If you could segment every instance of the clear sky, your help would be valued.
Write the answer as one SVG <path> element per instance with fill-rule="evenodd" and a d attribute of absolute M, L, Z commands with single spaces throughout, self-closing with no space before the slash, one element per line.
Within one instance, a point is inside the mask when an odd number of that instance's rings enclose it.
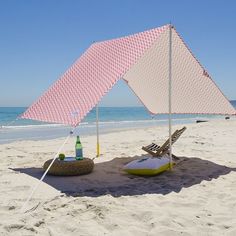
<path fill-rule="evenodd" d="M 236 99 L 236 0 L 162 0 L 80 0 L 21 0 L 0 0 L 0 106 L 28 106 L 36 99 L 80 56 L 93 41 L 99 41 L 131 34 L 164 25 L 171 21 L 193 52 L 210 74 L 226 96 L 230 99 Z M 136 98 L 123 82 L 119 82 L 102 101 L 102 106 L 130 106 L 139 104 Z"/>

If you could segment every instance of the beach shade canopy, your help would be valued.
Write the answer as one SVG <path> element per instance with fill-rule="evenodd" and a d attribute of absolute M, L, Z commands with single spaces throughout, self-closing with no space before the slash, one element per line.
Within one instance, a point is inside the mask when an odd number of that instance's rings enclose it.
<path fill-rule="evenodd" d="M 171 43 L 171 68 L 172 78 L 171 83 L 172 105 L 171 112 L 182 114 L 212 114 L 235 115 L 236 111 L 211 78 L 208 73 L 193 55 L 177 32 L 173 26 L 167 25 L 132 35 L 102 42 L 93 43 L 77 61 L 31 106 L 21 115 L 21 118 L 50 122 L 60 123 L 76 127 L 86 115 L 115 84 L 118 80 L 123 79 L 138 97 L 145 107 L 153 114 L 165 114 L 169 113 L 169 54 L 169 46 L 170 28 L 172 33 Z"/>

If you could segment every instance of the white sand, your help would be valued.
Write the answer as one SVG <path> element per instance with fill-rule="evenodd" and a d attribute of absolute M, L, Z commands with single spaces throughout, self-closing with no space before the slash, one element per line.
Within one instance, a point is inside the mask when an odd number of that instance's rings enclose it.
<path fill-rule="evenodd" d="M 0 235 L 131 235 L 140 236 L 149 235 L 236 235 L 236 120 L 223 120 L 187 125 L 186 131 L 173 147 L 173 153 L 183 158 L 182 162 L 176 166 L 173 172 L 168 171 L 158 176 L 147 178 L 133 176 L 123 173 L 122 166 L 133 159 L 141 157 L 145 153 L 141 150 L 141 146 L 153 142 L 162 143 L 168 134 L 167 127 L 150 128 L 119 132 L 101 135 L 101 147 L 102 157 L 95 160 L 95 168 L 92 174 L 75 177 L 56 177 L 48 176 L 30 202 L 29 208 L 37 206 L 35 210 L 24 214 L 20 214 L 20 209 L 37 180 L 42 174 L 41 166 L 47 159 L 51 158 L 64 139 L 44 141 L 25 141 L 8 144 L 0 145 L 1 162 L 0 169 Z M 95 136 L 81 137 L 85 155 L 91 158 L 95 156 Z M 71 139 L 63 151 L 68 155 L 73 155 L 75 139 Z M 182 127 L 177 125 L 173 130 Z"/>

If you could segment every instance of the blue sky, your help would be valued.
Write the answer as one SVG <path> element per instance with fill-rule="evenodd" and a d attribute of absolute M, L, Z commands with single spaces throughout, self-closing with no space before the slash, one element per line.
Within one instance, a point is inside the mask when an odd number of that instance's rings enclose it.
<path fill-rule="evenodd" d="M 236 59 L 236 1 L 230 0 L 225 1 L 213 0 L 172 0 L 167 1 L 149 0 L 85 0 L 81 1 L 65 0 L 30 0 L 26 1 L 0 0 L 0 82 L 1 86 L 0 99 L 0 106 L 28 106 L 44 92 L 86 49 L 93 42 L 122 36 L 161 26 L 171 21 L 193 52 L 210 74 L 226 96 L 230 99 L 236 99 L 236 69 L 235 65 Z M 101 106 L 130 106 L 139 104 L 136 98 L 123 82 L 119 82 L 103 100 Z"/>

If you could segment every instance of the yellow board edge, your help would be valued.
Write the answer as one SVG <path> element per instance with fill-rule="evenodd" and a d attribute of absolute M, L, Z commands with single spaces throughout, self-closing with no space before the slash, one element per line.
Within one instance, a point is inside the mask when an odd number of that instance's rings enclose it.
<path fill-rule="evenodd" d="M 130 174 L 137 175 L 142 175 L 151 176 L 159 174 L 169 169 L 170 169 L 170 164 L 168 163 L 164 165 L 157 169 L 124 169 L 124 171 Z"/>

